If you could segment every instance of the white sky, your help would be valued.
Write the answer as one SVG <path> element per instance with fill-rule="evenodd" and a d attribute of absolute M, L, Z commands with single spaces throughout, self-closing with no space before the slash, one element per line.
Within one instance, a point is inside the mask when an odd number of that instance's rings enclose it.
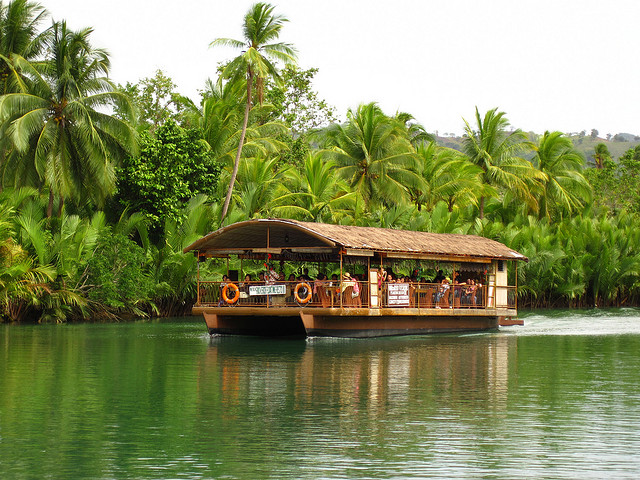
<path fill-rule="evenodd" d="M 598 129 L 601 136 L 623 132 L 640 134 L 640 0 L 375 0 L 274 0 L 275 11 L 290 19 L 281 32 L 281 40 L 297 46 L 301 68 L 319 67 L 314 86 L 320 96 L 336 107 L 340 117 L 360 103 L 377 101 L 386 113 L 409 112 L 430 131 L 462 133 L 464 117 L 471 122 L 476 105 L 482 113 L 496 106 L 506 113 L 513 126 L 542 133 L 545 129 L 569 132 Z M 238 53 L 226 48 L 208 49 L 209 42 L 218 37 L 242 38 L 241 20 L 253 1 L 241 0 L 40 0 L 56 20 L 66 19 L 70 28 L 94 27 L 93 45 L 111 51 L 112 79 L 119 83 L 152 76 L 160 68 L 177 83 L 179 92 L 194 99 L 208 77 L 215 76 L 216 64 Z"/>

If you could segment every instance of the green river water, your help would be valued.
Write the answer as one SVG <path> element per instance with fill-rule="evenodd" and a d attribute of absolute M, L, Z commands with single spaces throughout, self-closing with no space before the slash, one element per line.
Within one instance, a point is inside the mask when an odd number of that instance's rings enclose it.
<path fill-rule="evenodd" d="M 640 310 L 618 310 L 533 312 L 522 315 L 527 325 L 487 333 L 368 339 L 277 340 L 235 337 L 209 338 L 203 322 L 196 318 L 114 324 L 91 324 L 56 326 L 0 326 L 0 479 L 167 479 L 172 478 L 259 479 L 542 478 L 640 478 Z"/>

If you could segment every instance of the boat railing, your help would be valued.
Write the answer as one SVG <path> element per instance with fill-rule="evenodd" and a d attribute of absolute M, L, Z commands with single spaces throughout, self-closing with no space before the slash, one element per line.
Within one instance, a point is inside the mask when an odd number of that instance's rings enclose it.
<path fill-rule="evenodd" d="M 297 281 L 290 282 L 285 281 L 267 284 L 263 281 L 239 282 L 199 281 L 198 286 L 197 306 L 240 306 L 269 308 L 276 307 L 335 308 L 424 308 L 441 309 L 445 308 L 466 309 L 506 308 L 513 309 L 517 308 L 517 291 L 515 286 L 498 286 L 455 284 L 446 286 L 436 283 L 413 282 L 383 283 L 381 288 L 366 282 L 346 281 Z"/>

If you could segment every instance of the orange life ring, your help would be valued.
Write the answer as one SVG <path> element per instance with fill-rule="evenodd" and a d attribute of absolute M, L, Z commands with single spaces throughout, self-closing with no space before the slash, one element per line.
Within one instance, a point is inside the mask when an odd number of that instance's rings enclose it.
<path fill-rule="evenodd" d="M 301 304 L 305 304 L 309 302 L 312 298 L 312 292 L 311 288 L 309 284 L 305 282 L 302 282 L 297 284 L 294 290 L 294 296 L 296 301 Z M 300 297 L 298 291 L 303 288 L 306 288 L 307 294 L 304 298 Z"/>
<path fill-rule="evenodd" d="M 233 304 L 237 302 L 239 298 L 239 290 L 238 286 L 233 283 L 228 283 L 223 287 L 222 292 L 222 297 L 227 304 Z M 229 298 L 228 294 L 230 288 L 233 292 L 233 297 Z"/>

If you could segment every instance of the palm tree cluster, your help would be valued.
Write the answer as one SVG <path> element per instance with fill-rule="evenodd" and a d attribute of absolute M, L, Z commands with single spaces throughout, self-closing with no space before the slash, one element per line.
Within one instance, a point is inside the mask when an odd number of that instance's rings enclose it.
<path fill-rule="evenodd" d="M 219 76 L 206 82 L 198 102 L 179 95 L 170 79 L 161 72 L 137 85 L 117 86 L 109 78 L 109 55 L 91 44 L 91 29 L 71 30 L 63 20 L 46 26 L 47 14 L 39 4 L 26 0 L 0 1 L 0 70 L 3 90 L 0 95 L 0 320 L 64 321 L 71 319 L 110 319 L 133 315 L 178 315 L 189 311 L 195 296 L 196 259 L 181 253 L 182 248 L 209 231 L 243 219 L 277 217 L 331 223 L 481 235 L 501 241 L 532 259 L 518 270 L 521 304 L 535 306 L 639 305 L 640 299 L 640 249 L 638 203 L 604 201 L 599 191 L 615 192 L 640 174 L 640 163 L 632 151 L 619 168 L 599 150 L 595 167 L 590 169 L 567 135 L 556 131 L 537 136 L 511 127 L 505 113 L 495 108 L 464 122 L 465 132 L 458 149 L 443 146 L 406 112 L 387 114 L 374 102 L 350 109 L 342 123 L 335 123 L 332 109 L 304 110 L 305 122 L 297 122 L 290 98 L 286 113 L 264 100 L 295 90 L 297 102 L 307 93 L 320 106 L 308 83 L 316 70 L 301 71 L 294 66 L 296 49 L 279 39 L 287 19 L 263 2 L 251 6 L 243 20 L 243 40 L 217 38 L 210 46 L 240 48 L 241 53 L 219 68 Z M 298 82 L 285 89 L 280 69 L 285 66 L 288 80 Z M 152 114 L 164 99 L 169 102 L 160 117 Z M 206 266 L 200 275 L 216 273 L 216 266 Z"/>

